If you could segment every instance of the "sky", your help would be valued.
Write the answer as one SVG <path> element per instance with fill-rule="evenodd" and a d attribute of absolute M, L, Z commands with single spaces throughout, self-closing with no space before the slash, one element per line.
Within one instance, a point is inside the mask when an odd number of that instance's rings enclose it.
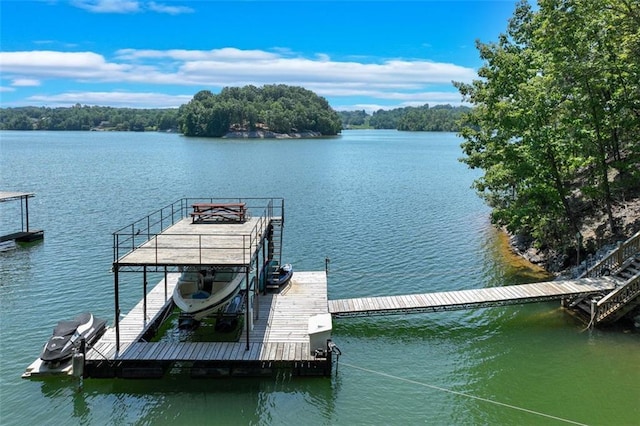
<path fill-rule="evenodd" d="M 496 42 L 513 15 L 517 0 L 479 0 L 345 1 L 337 0 L 315 1 L 267 1 L 75 0 L 0 0 L 0 107 L 38 106 L 65 107 L 77 104 L 135 108 L 176 108 L 188 102 L 202 89 L 218 94 L 223 87 L 252 85 L 283 84 L 304 87 L 325 98 L 334 110 L 364 110 L 368 112 L 411 106 L 447 104 L 459 106 L 463 100 L 451 81 L 469 82 L 477 78 L 477 70 L 482 64 L 475 42 Z"/>

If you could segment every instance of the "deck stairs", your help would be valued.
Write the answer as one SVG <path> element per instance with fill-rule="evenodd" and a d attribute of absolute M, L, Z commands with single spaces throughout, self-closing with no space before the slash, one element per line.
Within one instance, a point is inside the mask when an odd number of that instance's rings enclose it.
<path fill-rule="evenodd" d="M 595 324 L 605 324 L 615 322 L 640 305 L 640 254 L 626 263 L 626 266 L 614 275 L 623 281 L 623 285 L 596 302 L 597 308 L 594 313 Z"/>
<path fill-rule="evenodd" d="M 274 244 L 273 259 L 278 261 L 278 265 L 282 265 L 282 249 L 283 235 L 284 227 L 282 219 L 278 218 L 274 218 L 271 222 L 273 229 L 272 240 Z"/>
<path fill-rule="evenodd" d="M 583 274 L 580 278 L 609 275 L 617 279 L 621 283 L 615 289 L 601 298 L 583 299 L 574 301 L 571 305 L 580 308 L 590 314 L 593 325 L 610 324 L 620 319 L 640 305 L 640 231 L 619 246 L 599 262 Z"/>
<path fill-rule="evenodd" d="M 270 276 L 276 273 L 282 263 L 282 253 L 283 231 L 283 222 L 281 218 L 272 218 L 271 223 L 272 229 L 271 234 L 269 237 L 269 251 L 272 261 L 268 266 L 267 276 Z M 276 285 L 270 285 L 267 283 L 265 288 L 273 290 L 280 287 Z"/>

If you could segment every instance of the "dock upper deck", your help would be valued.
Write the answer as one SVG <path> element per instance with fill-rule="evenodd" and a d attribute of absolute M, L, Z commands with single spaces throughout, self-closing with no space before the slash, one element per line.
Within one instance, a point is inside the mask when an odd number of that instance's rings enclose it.
<path fill-rule="evenodd" d="M 116 261 L 120 266 L 169 265 L 244 265 L 249 264 L 269 225 L 268 221 L 261 217 L 247 219 L 244 223 L 225 223 L 193 222 L 191 218 L 184 218 L 172 225 L 161 233 L 153 236 L 147 241 L 121 257 Z"/>
<path fill-rule="evenodd" d="M 0 202 L 30 198 L 34 196 L 36 194 L 29 192 L 6 191 L 0 191 Z"/>
<path fill-rule="evenodd" d="M 114 270 L 139 270 L 143 267 L 169 267 L 199 265 L 232 266 L 249 266 L 253 261 L 274 222 L 284 223 L 284 200 L 275 198 L 218 199 L 210 198 L 183 198 L 119 230 L 114 233 Z M 206 213 L 207 217 L 193 216 Z"/>

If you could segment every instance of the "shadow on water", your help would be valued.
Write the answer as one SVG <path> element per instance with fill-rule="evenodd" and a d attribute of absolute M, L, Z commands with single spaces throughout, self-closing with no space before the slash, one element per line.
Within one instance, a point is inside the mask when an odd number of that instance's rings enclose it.
<path fill-rule="evenodd" d="M 297 424 L 300 420 L 297 407 L 304 406 L 314 418 L 324 418 L 323 423 L 330 424 L 334 415 L 337 396 L 339 392 L 341 379 L 337 376 L 322 378 L 297 378 L 283 373 L 274 378 L 248 378 L 192 379 L 178 375 L 152 380 L 98 379 L 50 379 L 39 381 L 42 395 L 56 405 L 56 399 L 61 405 L 73 400 L 72 407 L 66 407 L 69 411 L 69 419 L 81 424 L 176 424 L 289 424 Z M 99 418 L 103 404 L 114 406 L 108 419 Z M 167 404 L 171 405 L 173 409 L 167 410 Z"/>

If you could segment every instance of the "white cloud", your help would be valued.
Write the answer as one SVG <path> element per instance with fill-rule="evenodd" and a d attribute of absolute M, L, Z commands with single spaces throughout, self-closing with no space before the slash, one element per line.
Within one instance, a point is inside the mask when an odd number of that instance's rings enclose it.
<path fill-rule="evenodd" d="M 183 6 L 171 6 L 154 2 L 147 3 L 147 8 L 153 12 L 170 14 L 171 15 L 177 15 L 187 13 L 192 13 L 195 11 L 189 7 Z"/>
<path fill-rule="evenodd" d="M 90 52 L 29 51 L 21 52 L 0 52 L 0 71 L 4 74 L 17 74 L 28 76 L 24 78 L 54 78 L 68 78 L 76 80 L 90 78 L 101 78 L 111 73 L 124 74 L 132 66 L 112 63 L 108 63 L 101 55 Z"/>
<path fill-rule="evenodd" d="M 88 11 L 94 13 L 122 13 L 122 14 L 139 12 L 141 9 L 140 2 L 131 0 L 72 0 L 71 5 Z"/>
<path fill-rule="evenodd" d="M 17 87 L 29 87 L 40 86 L 41 84 L 40 80 L 34 79 L 21 78 L 17 78 L 12 81 L 12 86 Z"/>
<path fill-rule="evenodd" d="M 159 93 L 129 92 L 123 91 L 99 92 L 90 92 L 71 92 L 52 95 L 38 95 L 32 96 L 27 99 L 30 102 L 38 104 L 44 104 L 52 107 L 57 106 L 66 106 L 78 104 L 87 105 L 107 105 L 117 107 L 144 108 L 176 108 L 188 102 L 192 99 L 193 95 L 170 95 Z"/>
<path fill-rule="evenodd" d="M 134 0 L 72 0 L 71 5 L 88 11 L 94 13 L 111 13 L 126 14 L 148 11 L 165 14 L 176 15 L 195 12 L 192 8 L 185 6 L 177 6 L 160 3 L 154 1 L 145 3 Z"/>
<path fill-rule="evenodd" d="M 48 50 L 13 52 L 0 52 L 0 74 L 21 82 L 23 86 L 40 82 L 41 87 L 48 88 L 47 82 L 54 80 L 67 80 L 71 83 L 95 87 L 101 84 L 114 83 L 122 87 L 127 84 L 139 90 L 140 84 L 171 87 L 175 93 L 175 86 L 193 87 L 195 92 L 205 88 L 213 91 L 228 86 L 279 84 L 302 86 L 322 96 L 335 98 L 370 97 L 375 104 L 376 99 L 418 104 L 431 103 L 461 103 L 460 94 L 452 87 L 451 80 L 469 82 L 478 76 L 473 69 L 449 63 L 442 63 L 419 59 L 414 60 L 396 59 L 375 62 L 363 59 L 335 60 L 321 53 L 308 58 L 286 52 L 273 52 L 261 50 L 243 50 L 231 47 L 208 50 L 149 50 L 123 49 L 116 51 L 113 60 L 94 52 L 68 52 Z"/>
<path fill-rule="evenodd" d="M 0 92 L 14 92 L 16 89 L 12 87 L 0 86 Z"/>
<path fill-rule="evenodd" d="M 277 59 L 279 55 L 259 50 L 243 50 L 235 48 L 223 48 L 205 51 L 201 50 L 194 50 L 172 49 L 168 50 L 136 49 L 121 49 L 116 52 L 116 58 L 120 60 L 125 60 L 132 61 L 150 59 L 168 59 L 180 61 L 228 61 L 232 62 Z"/>

